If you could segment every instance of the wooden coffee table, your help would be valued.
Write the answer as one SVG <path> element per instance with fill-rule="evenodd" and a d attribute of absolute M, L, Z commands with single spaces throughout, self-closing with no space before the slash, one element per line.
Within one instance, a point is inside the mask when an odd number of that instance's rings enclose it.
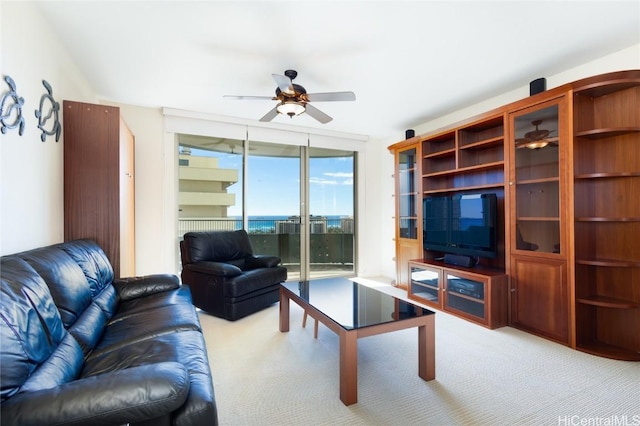
<path fill-rule="evenodd" d="M 349 279 L 340 277 L 299 282 L 290 282 L 282 283 L 280 289 L 280 307 L 279 326 L 281 332 L 288 332 L 290 327 L 290 299 L 302 307 L 308 315 L 322 323 L 340 336 L 340 399 L 346 405 L 357 403 L 357 339 L 370 336 L 418 326 L 418 376 L 427 381 L 435 379 L 435 313 L 367 286 L 355 282 Z"/>

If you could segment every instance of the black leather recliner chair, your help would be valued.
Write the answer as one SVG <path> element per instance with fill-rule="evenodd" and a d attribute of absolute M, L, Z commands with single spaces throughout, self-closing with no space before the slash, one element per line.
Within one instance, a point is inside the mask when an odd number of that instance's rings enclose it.
<path fill-rule="evenodd" d="M 287 268 L 280 266 L 281 258 L 270 255 L 254 255 L 248 235 L 243 229 L 236 231 L 194 232 L 186 233 L 180 243 L 182 266 L 181 281 L 190 287 L 194 305 L 212 315 L 234 321 L 263 309 L 279 300 L 279 284 L 287 279 Z"/>

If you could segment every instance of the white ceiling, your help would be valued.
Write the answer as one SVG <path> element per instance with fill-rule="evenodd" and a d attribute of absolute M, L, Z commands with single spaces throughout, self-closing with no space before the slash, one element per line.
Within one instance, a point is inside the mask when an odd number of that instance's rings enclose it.
<path fill-rule="evenodd" d="M 270 74 L 283 74 L 285 69 L 298 70 L 297 82 L 309 92 L 355 91 L 356 102 L 325 102 L 312 104 L 335 119 L 324 126 L 306 115 L 291 119 L 280 115 L 273 121 L 368 135 L 379 138 L 404 138 L 404 130 L 481 100 L 528 85 L 535 78 L 549 76 L 640 42 L 640 1 L 397 1 L 138 1 L 41 2 L 41 10 L 101 99 L 135 105 L 175 108 L 257 120 L 276 104 L 270 100 L 225 100 L 222 95 L 245 95 L 272 96 L 276 86 Z"/>

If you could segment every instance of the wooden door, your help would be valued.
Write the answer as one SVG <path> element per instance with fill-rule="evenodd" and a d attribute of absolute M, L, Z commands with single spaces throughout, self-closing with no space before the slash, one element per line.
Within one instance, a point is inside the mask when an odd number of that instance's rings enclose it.
<path fill-rule="evenodd" d="M 566 276 L 566 261 L 514 255 L 512 256 L 511 275 L 512 313 L 511 322 L 513 326 L 566 344 L 569 344 L 569 294 Z"/>
<path fill-rule="evenodd" d="M 135 276 L 135 163 L 135 138 L 122 119 L 120 119 L 120 231 L 120 276 L 124 277 Z"/>
<path fill-rule="evenodd" d="M 119 108 L 108 106 L 68 101 L 64 101 L 63 114 L 64 138 L 64 241 L 86 238 L 95 240 L 105 252 L 114 270 L 115 277 L 134 275 L 133 264 L 134 260 L 133 191 L 133 137 L 129 131 L 122 129 Z M 122 230 L 126 237 L 123 245 Z"/>

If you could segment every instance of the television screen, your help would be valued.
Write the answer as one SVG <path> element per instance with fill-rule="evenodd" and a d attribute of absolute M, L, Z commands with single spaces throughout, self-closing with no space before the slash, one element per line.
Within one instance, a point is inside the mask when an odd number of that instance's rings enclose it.
<path fill-rule="evenodd" d="M 496 257 L 497 196 L 493 194 L 457 194 L 450 196 L 428 196 L 423 199 L 423 245 L 426 250 L 432 250 L 461 255 L 485 257 Z"/>
<path fill-rule="evenodd" d="M 443 251 L 449 246 L 449 224 L 450 198 L 446 196 L 438 196 L 436 197 L 428 197 L 424 199 L 423 208 L 423 244 L 425 249 Z"/>
<path fill-rule="evenodd" d="M 495 257 L 496 223 L 495 215 L 496 211 L 496 194 L 471 194 L 469 195 L 455 195 L 451 197 L 450 245 L 458 254 L 477 255 L 488 257 Z"/>

